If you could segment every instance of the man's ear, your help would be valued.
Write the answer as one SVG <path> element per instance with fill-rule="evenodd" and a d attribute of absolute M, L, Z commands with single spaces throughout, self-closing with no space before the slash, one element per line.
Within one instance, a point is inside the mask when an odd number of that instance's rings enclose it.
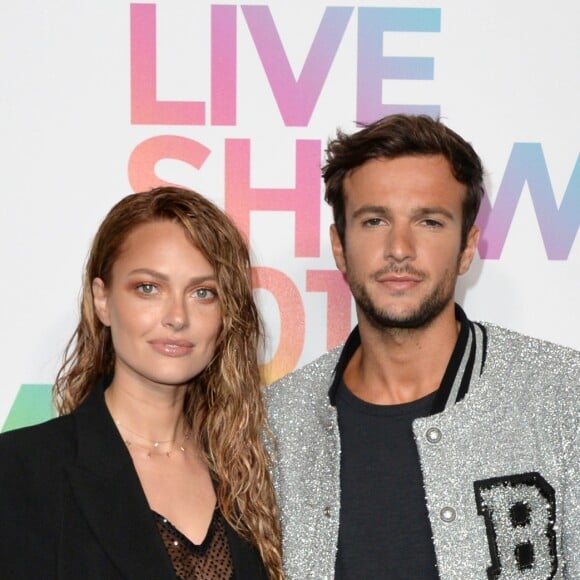
<path fill-rule="evenodd" d="M 92 283 L 93 303 L 97 316 L 104 326 L 110 326 L 110 317 L 108 295 L 108 291 L 105 284 L 101 278 L 95 278 Z"/>
<path fill-rule="evenodd" d="M 467 238 L 466 245 L 460 257 L 458 273 L 461 275 L 467 272 L 473 260 L 480 236 L 480 229 L 475 225 L 470 228 Z"/>
<path fill-rule="evenodd" d="M 330 225 L 330 233 L 331 245 L 335 263 L 338 269 L 344 274 L 346 271 L 346 261 L 344 253 L 344 248 L 339 235 L 335 224 Z"/>

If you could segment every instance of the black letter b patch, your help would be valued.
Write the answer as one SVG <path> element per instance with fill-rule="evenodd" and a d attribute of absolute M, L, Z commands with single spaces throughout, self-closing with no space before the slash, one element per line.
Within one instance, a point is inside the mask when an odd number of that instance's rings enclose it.
<path fill-rule="evenodd" d="M 554 527 L 556 514 L 555 491 L 539 473 L 531 472 L 476 481 L 474 485 L 478 514 L 484 517 L 491 558 L 491 566 L 487 569 L 488 579 L 498 579 L 547 580 L 553 578 L 558 566 Z"/>

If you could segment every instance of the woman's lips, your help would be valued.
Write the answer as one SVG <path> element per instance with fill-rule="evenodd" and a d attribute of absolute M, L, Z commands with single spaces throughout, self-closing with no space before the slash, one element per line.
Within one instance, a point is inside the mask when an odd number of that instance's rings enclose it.
<path fill-rule="evenodd" d="M 191 353 L 195 345 L 189 341 L 180 339 L 156 339 L 149 341 L 149 343 L 155 351 L 163 355 L 173 357 L 178 357 L 185 356 Z"/>

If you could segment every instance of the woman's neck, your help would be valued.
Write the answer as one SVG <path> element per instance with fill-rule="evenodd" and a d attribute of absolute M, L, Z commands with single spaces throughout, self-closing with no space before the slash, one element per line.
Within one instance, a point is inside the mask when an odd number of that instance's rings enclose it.
<path fill-rule="evenodd" d="M 144 388 L 136 388 L 128 382 L 121 384 L 113 380 L 112 384 L 105 390 L 105 401 L 110 413 L 120 429 L 124 429 L 130 433 L 146 441 L 154 442 L 165 441 L 175 441 L 184 437 L 188 431 L 188 427 L 185 423 L 183 415 L 183 400 L 184 390 L 180 387 L 163 392 Z"/>

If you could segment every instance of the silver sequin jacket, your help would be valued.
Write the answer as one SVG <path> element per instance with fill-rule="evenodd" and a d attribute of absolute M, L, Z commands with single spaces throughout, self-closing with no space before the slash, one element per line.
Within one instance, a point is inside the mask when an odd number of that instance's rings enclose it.
<path fill-rule="evenodd" d="M 465 398 L 433 416 L 415 420 L 413 427 L 423 474 L 427 505 L 440 577 L 445 580 L 507 579 L 536 580 L 547 578 L 580 580 L 580 508 L 579 419 L 580 353 L 487 324 L 487 355 L 483 373 L 474 379 Z M 336 410 L 330 403 L 328 394 L 341 346 L 265 388 L 265 397 L 275 450 L 275 461 L 272 474 L 281 512 L 284 566 L 287 580 L 332 579 L 334 575 L 340 511 L 340 442 Z"/>

